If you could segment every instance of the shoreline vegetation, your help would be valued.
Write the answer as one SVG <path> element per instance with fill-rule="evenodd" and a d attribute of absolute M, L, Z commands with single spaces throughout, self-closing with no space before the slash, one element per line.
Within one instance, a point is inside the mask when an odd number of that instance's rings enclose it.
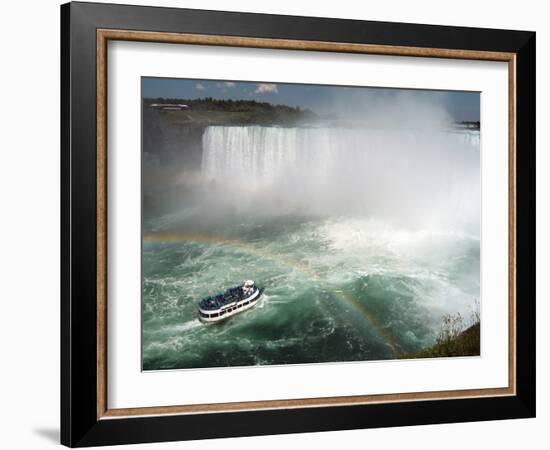
<path fill-rule="evenodd" d="M 157 98 L 143 98 L 143 110 L 167 115 L 174 119 L 178 117 L 179 121 L 183 123 L 208 126 L 209 125 L 284 125 L 288 126 L 316 122 L 324 118 L 309 109 L 265 102 L 259 102 L 252 100 L 215 99 L 211 97 L 195 99 Z"/>
<path fill-rule="evenodd" d="M 447 314 L 443 316 L 441 327 L 435 344 L 429 348 L 415 352 L 400 353 L 398 359 L 432 358 L 445 357 L 472 356 L 480 356 L 480 319 L 478 313 L 474 313 L 471 325 L 464 328 L 464 320 L 459 312 L 455 315 Z"/>
<path fill-rule="evenodd" d="M 212 97 L 194 99 L 168 98 L 143 98 L 142 104 L 144 113 L 160 114 L 172 121 L 176 121 L 181 124 L 201 126 L 218 125 L 269 125 L 290 126 L 303 125 L 321 122 L 337 122 L 343 125 L 354 121 L 342 118 L 332 111 L 319 114 L 307 108 L 295 107 L 282 104 L 274 104 L 267 102 L 260 102 L 253 100 L 216 99 Z M 480 121 L 462 121 L 455 123 L 455 127 L 474 130 L 480 130 Z"/>

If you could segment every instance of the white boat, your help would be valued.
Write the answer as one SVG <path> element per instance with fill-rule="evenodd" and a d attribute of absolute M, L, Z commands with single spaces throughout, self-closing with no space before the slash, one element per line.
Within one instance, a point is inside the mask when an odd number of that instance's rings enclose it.
<path fill-rule="evenodd" d="M 263 293 L 264 289 L 256 286 L 253 280 L 247 280 L 242 285 L 231 288 L 222 294 L 202 299 L 199 303 L 198 310 L 199 320 L 204 323 L 210 323 L 219 322 L 242 312 L 255 306 L 259 301 Z"/>

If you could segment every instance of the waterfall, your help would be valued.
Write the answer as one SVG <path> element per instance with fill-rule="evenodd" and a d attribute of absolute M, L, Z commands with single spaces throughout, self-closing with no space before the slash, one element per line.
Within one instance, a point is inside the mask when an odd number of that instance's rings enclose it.
<path fill-rule="evenodd" d="M 470 130 L 404 130 L 325 127 L 211 126 L 204 131 L 201 171 L 204 178 L 230 189 L 238 189 L 242 192 L 269 193 L 283 203 L 296 200 L 310 208 L 331 210 L 336 204 L 339 209 L 346 205 L 352 205 L 354 210 L 393 209 L 420 211 L 418 207 L 422 204 L 433 209 L 440 204 L 455 209 L 470 204 L 475 206 L 479 204 L 479 132 Z"/>
<path fill-rule="evenodd" d="M 334 142 L 331 129 L 295 128 L 284 128 L 253 126 L 233 127 L 215 126 L 208 127 L 204 134 L 203 139 L 202 173 L 207 177 L 213 179 L 226 178 L 242 180 L 247 185 L 251 187 L 257 187 L 261 185 L 269 185 L 289 171 L 293 172 L 297 169 L 307 165 L 310 175 L 323 176 L 330 163 Z"/>
<path fill-rule="evenodd" d="M 466 148 L 475 149 L 479 148 L 479 132 L 470 131 L 438 133 L 435 140 L 424 133 L 409 132 L 396 134 L 386 130 L 369 130 L 334 128 L 287 128 L 256 126 L 211 126 L 206 129 L 203 137 L 202 174 L 209 179 L 226 180 L 254 187 L 270 184 L 286 175 L 299 173 L 310 178 L 320 178 L 326 180 L 329 172 L 346 165 L 368 164 L 375 161 L 388 163 L 393 166 L 399 165 L 399 161 L 390 161 L 396 150 L 410 148 L 408 158 L 413 156 L 422 160 L 423 154 L 414 154 L 413 150 L 420 146 L 425 150 L 432 145 L 456 147 L 462 143 Z M 373 170 L 379 170 L 385 168 L 381 166 Z"/>

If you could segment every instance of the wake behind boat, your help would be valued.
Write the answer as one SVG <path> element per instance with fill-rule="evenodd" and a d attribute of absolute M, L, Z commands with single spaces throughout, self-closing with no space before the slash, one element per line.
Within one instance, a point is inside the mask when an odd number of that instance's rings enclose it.
<path fill-rule="evenodd" d="M 258 288 L 252 280 L 247 280 L 242 285 L 231 288 L 222 294 L 202 299 L 199 303 L 198 312 L 199 320 L 204 323 L 208 323 L 219 322 L 250 308 L 254 307 L 258 302 L 263 293 L 264 288 Z"/>

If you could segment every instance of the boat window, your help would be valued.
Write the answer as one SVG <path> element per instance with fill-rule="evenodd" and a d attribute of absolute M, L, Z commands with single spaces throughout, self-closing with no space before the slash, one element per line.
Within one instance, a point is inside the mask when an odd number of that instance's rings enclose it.
<path fill-rule="evenodd" d="M 210 317 L 218 317 L 218 313 L 213 313 L 215 314 L 211 314 Z"/>
<path fill-rule="evenodd" d="M 249 304 L 248 300 L 247 302 L 244 302 L 243 305 L 248 305 Z"/>

